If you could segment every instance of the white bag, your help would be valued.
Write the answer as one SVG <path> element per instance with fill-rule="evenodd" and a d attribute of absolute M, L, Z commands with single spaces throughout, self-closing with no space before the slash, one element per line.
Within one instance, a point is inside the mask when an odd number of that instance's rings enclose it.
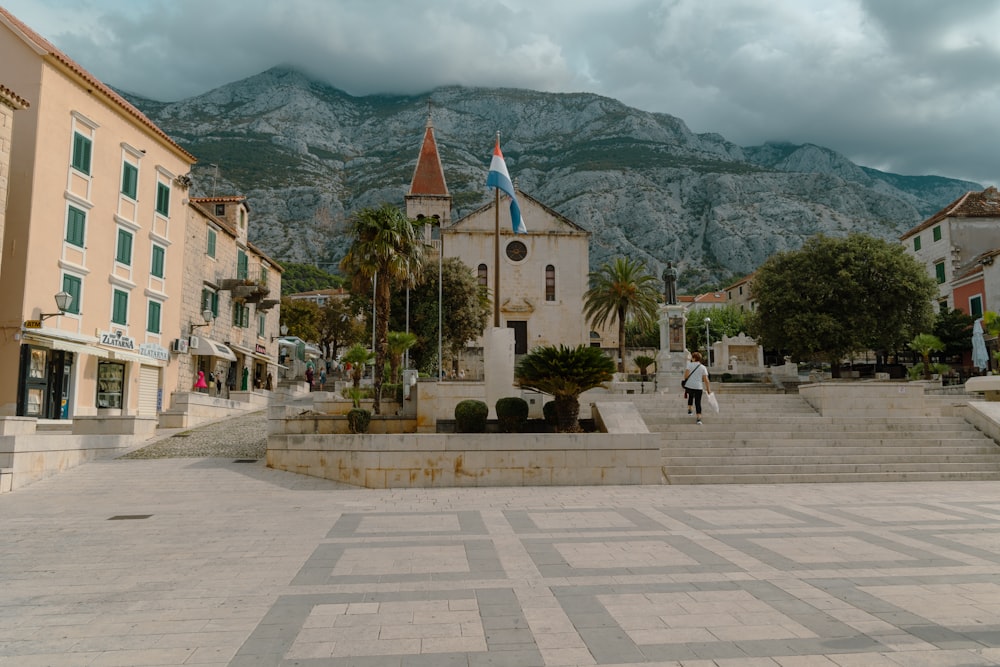
<path fill-rule="evenodd" d="M 714 393 L 707 393 L 706 400 L 709 407 L 713 412 L 718 413 L 719 411 L 719 405 L 716 397 Z"/>

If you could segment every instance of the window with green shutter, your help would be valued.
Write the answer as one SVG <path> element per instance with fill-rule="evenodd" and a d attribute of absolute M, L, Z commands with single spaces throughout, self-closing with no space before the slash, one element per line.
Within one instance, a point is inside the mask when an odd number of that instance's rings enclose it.
<path fill-rule="evenodd" d="M 913 248 L 915 252 L 921 250 L 921 239 L 919 235 L 914 237 L 913 242 Z"/>
<path fill-rule="evenodd" d="M 81 311 L 80 306 L 82 290 L 82 278 L 68 274 L 63 274 L 62 290 L 71 295 L 71 301 L 69 306 L 65 312 L 79 315 Z"/>
<path fill-rule="evenodd" d="M 84 246 L 86 223 L 86 212 L 71 206 L 68 209 L 66 232 L 65 240 L 71 244 L 82 248 Z"/>
<path fill-rule="evenodd" d="M 946 281 L 945 266 L 943 262 L 938 262 L 940 263 L 935 264 L 935 269 L 936 279 L 938 284 L 942 284 Z"/>
<path fill-rule="evenodd" d="M 207 243 L 206 254 L 210 257 L 216 257 L 216 248 L 217 236 L 215 231 L 209 228 L 207 238 Z"/>
<path fill-rule="evenodd" d="M 219 298 L 218 293 L 208 288 L 203 288 L 201 299 L 201 311 L 211 310 L 214 318 L 218 318 L 219 308 Z"/>
<path fill-rule="evenodd" d="M 933 236 L 933 241 L 940 241 L 942 238 L 942 231 L 940 225 L 934 227 L 932 232 Z"/>
<path fill-rule="evenodd" d="M 238 251 L 237 279 L 244 279 L 244 280 L 248 278 L 248 257 L 244 251 Z"/>
<path fill-rule="evenodd" d="M 134 200 L 137 196 L 138 168 L 134 165 L 125 161 L 123 165 L 121 193 Z"/>
<path fill-rule="evenodd" d="M 266 320 L 266 314 L 258 314 L 258 322 L 257 335 L 262 338 L 265 336 Z"/>
<path fill-rule="evenodd" d="M 249 328 L 249 307 L 238 303 L 233 303 L 233 319 L 232 324 L 241 328 Z"/>
<path fill-rule="evenodd" d="M 152 247 L 152 253 L 150 273 L 155 277 L 160 278 L 164 278 L 165 249 L 162 247 L 154 244 Z"/>
<path fill-rule="evenodd" d="M 71 166 L 78 171 L 89 176 L 91 172 L 91 161 L 92 143 L 89 138 L 77 132 L 78 133 L 74 133 L 72 159 Z"/>
<path fill-rule="evenodd" d="M 133 235 L 129 231 L 120 228 L 118 231 L 118 238 L 116 256 L 116 261 L 125 265 L 131 265 L 132 257 L 132 249 Z"/>
<path fill-rule="evenodd" d="M 146 330 L 150 333 L 160 333 L 161 307 L 160 302 L 151 300 L 148 303 L 147 325 Z"/>
<path fill-rule="evenodd" d="M 127 325 L 128 307 L 128 293 L 121 290 L 115 289 L 113 295 L 112 323 Z"/>
<path fill-rule="evenodd" d="M 156 207 L 156 211 L 164 216 L 169 216 L 169 210 L 170 190 L 169 186 L 163 183 L 157 183 Z"/>

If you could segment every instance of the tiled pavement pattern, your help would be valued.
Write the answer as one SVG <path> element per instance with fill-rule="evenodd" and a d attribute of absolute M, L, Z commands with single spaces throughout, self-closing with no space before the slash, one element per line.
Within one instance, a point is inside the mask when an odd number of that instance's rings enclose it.
<path fill-rule="evenodd" d="M 615 665 L 794 667 L 950 667 L 1000 664 L 1000 482 L 834 484 L 822 485 L 363 490 L 220 458 L 103 461 L 82 466 L 0 498 L 0 665 L 134 666 L 139 665 L 272 665 L 392 667 Z"/>

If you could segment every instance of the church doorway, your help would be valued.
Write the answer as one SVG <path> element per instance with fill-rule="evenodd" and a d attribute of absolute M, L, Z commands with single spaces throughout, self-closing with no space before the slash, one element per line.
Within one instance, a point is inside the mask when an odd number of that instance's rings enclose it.
<path fill-rule="evenodd" d="M 515 355 L 520 355 L 527 354 L 528 350 L 527 331 L 527 321 L 512 321 L 508 320 L 507 323 L 508 328 L 514 329 L 515 345 L 514 351 Z"/>

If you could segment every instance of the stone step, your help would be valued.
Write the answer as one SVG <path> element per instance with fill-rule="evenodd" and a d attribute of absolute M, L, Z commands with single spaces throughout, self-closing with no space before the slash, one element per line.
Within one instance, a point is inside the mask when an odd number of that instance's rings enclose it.
<path fill-rule="evenodd" d="M 929 463 L 907 462 L 870 462 L 781 464 L 688 466 L 671 464 L 663 466 L 669 475 L 708 475 L 731 474 L 747 475 L 762 474 L 867 473 L 890 472 L 896 473 L 907 472 L 945 472 L 968 471 L 992 472 L 1000 478 L 1000 462 L 985 464 L 981 462 L 937 462 Z"/>
<path fill-rule="evenodd" d="M 964 471 L 900 472 L 834 473 L 828 472 L 806 473 L 728 474 L 707 475 L 703 474 L 683 475 L 669 475 L 665 469 L 664 474 L 668 484 L 679 485 L 710 484 L 780 484 L 805 483 L 885 482 L 928 481 L 1000 481 L 1000 473 L 991 471 Z"/>
<path fill-rule="evenodd" d="M 969 425 L 964 426 L 952 424 L 923 428 L 900 427 L 893 429 L 884 425 L 880 428 L 856 428 L 846 425 L 833 424 L 821 427 L 795 428 L 785 424 L 752 425 L 748 424 L 737 430 L 714 428 L 708 425 L 701 426 L 660 428 L 650 427 L 651 432 L 660 433 L 665 442 L 684 440 L 704 440 L 709 439 L 718 441 L 733 440 L 791 439 L 814 440 L 840 439 L 909 438 L 933 437 L 938 438 L 980 438 L 984 436 Z"/>
<path fill-rule="evenodd" d="M 666 448 L 685 447 L 715 447 L 719 446 L 743 448 L 764 447 L 824 447 L 837 448 L 841 447 L 918 445 L 923 446 L 946 446 L 950 444 L 981 443 L 993 443 L 977 432 L 921 432 L 908 433 L 830 433 L 823 437 L 818 434 L 803 438 L 801 434 L 777 432 L 748 434 L 742 433 L 716 434 L 692 434 L 688 437 L 672 437 L 668 434 L 662 434 L 662 446 Z M 996 452 L 1000 455 L 1000 447 Z"/>
<path fill-rule="evenodd" d="M 1000 459 L 1000 454 L 994 446 L 975 442 L 964 442 L 943 446 L 938 444 L 903 446 L 846 446 L 835 448 L 821 446 L 809 447 L 771 447 L 767 446 L 747 447 L 722 447 L 715 445 L 674 447 L 664 448 L 662 455 L 665 459 L 676 461 L 704 460 L 706 462 L 772 460 L 782 458 L 810 458 L 841 459 L 847 457 L 855 459 L 866 457 L 935 457 L 974 456 Z"/>
<path fill-rule="evenodd" d="M 1000 459 L 983 451 L 964 451 L 947 453 L 935 452 L 912 453 L 908 452 L 892 453 L 848 454 L 831 456 L 823 453 L 798 453 L 787 455 L 748 457 L 707 455 L 701 456 L 672 456 L 663 457 L 663 464 L 673 468 L 702 466 L 706 467 L 729 466 L 747 467 L 793 465 L 805 464 L 810 465 L 879 464 L 979 463 L 985 466 L 1000 468 Z"/>

